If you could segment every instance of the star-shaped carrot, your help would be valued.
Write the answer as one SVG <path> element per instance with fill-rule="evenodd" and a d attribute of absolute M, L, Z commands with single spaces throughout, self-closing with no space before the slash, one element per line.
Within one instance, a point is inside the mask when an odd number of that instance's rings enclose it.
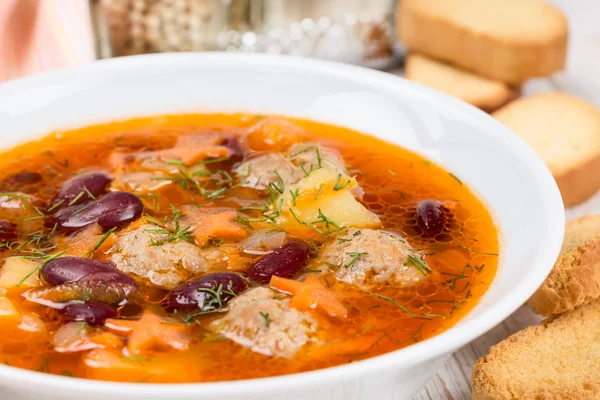
<path fill-rule="evenodd" d="M 165 319 L 147 310 L 146 309 L 139 320 L 130 320 L 108 319 L 104 325 L 113 332 L 128 337 L 127 346 L 130 354 L 137 355 L 149 350 L 159 350 L 171 348 L 178 350 L 187 350 L 190 341 L 189 332 L 189 328 L 168 323 Z"/>
<path fill-rule="evenodd" d="M 311 276 L 304 281 L 298 281 L 272 276 L 270 282 L 270 286 L 282 292 L 287 293 L 292 295 L 290 305 L 295 308 L 303 310 L 308 310 L 313 309 L 335 318 L 344 318 L 348 315 L 348 310 L 341 302 L 337 293 L 332 290 L 325 287 L 318 278 Z"/>
<path fill-rule="evenodd" d="M 248 235 L 247 231 L 233 221 L 239 216 L 235 210 L 228 208 L 203 208 L 191 206 L 182 207 L 183 212 L 183 216 L 179 222 L 180 226 L 190 225 L 193 229 L 195 239 L 199 246 L 206 245 L 211 237 L 217 238 L 242 239 Z"/>

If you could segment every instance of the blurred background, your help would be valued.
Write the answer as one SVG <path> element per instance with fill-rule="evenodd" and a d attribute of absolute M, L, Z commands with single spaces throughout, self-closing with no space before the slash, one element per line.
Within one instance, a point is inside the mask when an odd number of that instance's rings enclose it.
<path fill-rule="evenodd" d="M 91 61 L 95 59 L 146 53 L 213 50 L 276 53 L 329 59 L 402 73 L 403 46 L 396 36 L 396 14 L 402 10 L 398 0 L 1 0 L 0 5 L 0 82 L 42 71 Z M 569 51 L 566 70 L 552 77 L 552 84 L 561 90 L 567 87 L 572 92 L 600 104 L 600 17 L 600 0 L 548 0 L 562 10 L 569 20 Z"/>

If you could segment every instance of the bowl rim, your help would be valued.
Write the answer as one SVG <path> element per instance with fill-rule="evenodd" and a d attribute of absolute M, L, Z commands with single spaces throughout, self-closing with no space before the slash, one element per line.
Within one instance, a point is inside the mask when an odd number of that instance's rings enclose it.
<path fill-rule="evenodd" d="M 307 74 L 330 75 L 359 82 L 374 89 L 384 87 L 391 93 L 410 92 L 428 100 L 434 105 L 452 109 L 471 122 L 502 134 L 502 138 L 529 168 L 529 173 L 537 178 L 538 192 L 545 202 L 546 241 L 536 245 L 545 249 L 531 265 L 530 270 L 522 281 L 517 284 L 503 298 L 478 315 L 429 339 L 395 351 L 353 363 L 305 372 L 272 377 L 220 382 L 163 384 L 102 381 L 48 374 L 4 365 L 0 365 L 0 382 L 7 382 L 10 386 L 34 384 L 39 388 L 109 395 L 113 394 L 142 396 L 152 399 L 160 399 L 175 396 L 212 396 L 279 393 L 295 389 L 329 385 L 333 382 L 348 382 L 360 377 L 368 377 L 397 366 L 408 367 L 441 357 L 468 343 L 493 328 L 515 311 L 536 291 L 550 271 L 559 253 L 563 239 L 565 223 L 564 205 L 557 186 L 547 167 L 524 141 L 486 113 L 446 94 L 388 73 L 335 62 L 287 56 L 212 52 L 208 53 L 180 53 L 133 56 L 102 60 L 87 64 L 39 74 L 0 84 L 0 95 L 8 95 L 22 91 L 35 92 L 35 88 L 81 76 L 85 73 L 97 79 L 104 73 L 112 74 L 150 65 L 176 66 L 190 61 L 227 64 L 236 63 L 241 69 L 245 64 L 258 65 L 268 68 L 302 69 Z"/>

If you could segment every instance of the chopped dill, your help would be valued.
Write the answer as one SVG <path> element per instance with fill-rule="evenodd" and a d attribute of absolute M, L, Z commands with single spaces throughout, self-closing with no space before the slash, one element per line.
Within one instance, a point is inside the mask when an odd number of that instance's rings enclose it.
<path fill-rule="evenodd" d="M 351 179 L 349 179 L 345 182 L 341 184 L 340 183 L 340 182 L 342 178 L 342 174 L 338 174 L 338 176 L 333 188 L 334 191 L 342 190 L 343 189 L 352 183 Z"/>
<path fill-rule="evenodd" d="M 315 148 L 315 146 L 309 146 L 305 148 L 294 153 L 287 158 L 289 158 L 291 159 L 297 156 L 310 150 Z"/>
<path fill-rule="evenodd" d="M 320 153 L 319 148 L 316 148 L 316 152 L 318 167 L 319 169 L 322 168 L 322 161 Z"/>
<path fill-rule="evenodd" d="M 94 252 L 98 250 L 102 244 L 106 241 L 111 234 L 116 231 L 117 227 L 114 227 L 109 230 L 103 234 L 103 235 L 94 246 L 93 249 L 83 254 L 82 257 L 87 257 L 89 254 L 89 258 L 93 258 L 94 254 Z"/>
<path fill-rule="evenodd" d="M 415 256 L 411 254 L 408 254 L 408 259 L 409 260 L 404 263 L 405 266 L 414 265 L 423 275 L 427 275 L 427 273 L 431 273 L 432 271 L 431 269 L 426 262 L 423 256 L 421 256 L 421 258 Z"/>
<path fill-rule="evenodd" d="M 321 183 L 316 194 L 315 199 L 316 200 L 317 200 L 321 192 L 323 185 L 323 183 Z"/>
<path fill-rule="evenodd" d="M 68 204 L 68 206 L 71 206 L 77 203 L 86 193 L 84 190 L 81 190 Z"/>
<path fill-rule="evenodd" d="M 64 199 L 61 199 L 61 200 L 57 202 L 49 208 L 48 207 L 47 211 L 50 212 L 61 206 L 64 202 Z"/>
<path fill-rule="evenodd" d="M 395 305 L 401 309 L 408 314 L 408 316 L 412 318 L 416 318 L 416 315 L 412 312 L 406 307 L 394 299 L 377 293 L 369 292 L 365 292 L 365 294 L 383 299 Z"/>
<path fill-rule="evenodd" d="M 458 245 L 458 247 L 466 250 L 472 253 L 484 255 L 499 256 L 499 254 L 498 253 L 484 252 L 477 251 L 473 250 L 473 249 L 461 244 Z"/>
<path fill-rule="evenodd" d="M 261 311 L 260 310 L 259 314 L 263 317 L 265 325 L 265 327 L 269 327 L 270 323 L 269 317 L 269 313 L 265 313 Z"/>
<path fill-rule="evenodd" d="M 296 201 L 297 197 L 299 194 L 299 190 L 297 187 L 295 191 L 289 190 L 290 193 L 292 197 L 292 205 L 295 206 L 296 206 Z"/>
<path fill-rule="evenodd" d="M 89 205 L 85 205 L 79 209 L 72 214 L 72 216 L 76 215 L 84 211 L 89 208 Z"/>
<path fill-rule="evenodd" d="M 346 254 L 351 256 L 351 258 L 345 265 L 344 264 L 345 268 L 349 268 L 353 266 L 359 259 L 361 256 L 366 255 L 369 253 L 367 252 L 347 252 Z"/>
<path fill-rule="evenodd" d="M 327 266 L 336 270 L 338 270 L 341 268 L 337 265 L 329 262 L 325 262 L 324 260 L 323 264 L 327 265 Z"/>
<path fill-rule="evenodd" d="M 463 185 L 463 183 L 457 176 L 452 173 L 449 172 L 449 175 L 453 178 L 461 185 Z"/>

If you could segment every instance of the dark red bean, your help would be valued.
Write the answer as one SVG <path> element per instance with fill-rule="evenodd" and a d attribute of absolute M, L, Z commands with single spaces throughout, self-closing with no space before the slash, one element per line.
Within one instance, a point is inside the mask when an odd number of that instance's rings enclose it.
<path fill-rule="evenodd" d="M 25 185 L 32 184 L 40 182 L 42 179 L 42 175 L 36 172 L 30 172 L 24 171 L 18 173 L 14 175 L 13 179 L 19 184 L 23 184 Z"/>
<path fill-rule="evenodd" d="M 89 302 L 85 303 L 79 303 L 69 304 L 62 309 L 61 312 L 67 321 L 84 322 L 92 326 L 97 326 L 104 325 L 106 319 L 116 317 L 117 313 L 115 309 L 107 304 L 96 302 Z"/>
<path fill-rule="evenodd" d="M 229 272 L 218 272 L 205 275 L 198 279 L 185 284 L 175 289 L 168 295 L 163 303 L 164 308 L 169 311 L 177 310 L 180 311 L 189 311 L 193 310 L 202 311 L 209 311 L 221 308 L 229 300 L 246 289 L 248 285 L 246 280 L 238 274 Z"/>
<path fill-rule="evenodd" d="M 113 282 L 121 285 L 125 285 L 137 287 L 136 282 L 128 275 L 120 271 L 113 262 L 109 261 L 89 259 L 87 258 L 66 256 L 57 258 L 44 265 L 41 272 L 45 281 L 52 285 L 61 285 L 66 283 L 95 281 L 107 284 Z"/>
<path fill-rule="evenodd" d="M 437 235 L 443 230 L 446 220 L 446 218 L 442 206 L 438 201 L 432 200 L 423 200 L 418 203 L 416 207 L 417 225 L 421 229 L 423 236 L 430 237 Z"/>
<path fill-rule="evenodd" d="M 17 237 L 17 225 L 11 222 L 4 220 L 0 220 L 0 243 L 3 243 L 15 240 Z"/>
<path fill-rule="evenodd" d="M 60 210 L 54 215 L 54 219 L 58 224 L 59 228 L 65 231 L 73 231 L 81 229 L 96 222 L 106 231 L 114 227 L 119 227 L 135 220 L 143 213 L 143 205 L 140 199 L 136 196 L 130 193 L 124 192 L 111 192 L 94 201 L 79 205 L 74 205 Z"/>
<path fill-rule="evenodd" d="M 106 193 L 112 179 L 108 174 L 101 172 L 90 172 L 74 177 L 65 182 L 54 199 L 53 204 L 61 203 L 62 207 L 67 206 L 84 203 L 94 199 L 89 196 L 88 192 L 92 194 L 95 199 Z"/>
<path fill-rule="evenodd" d="M 273 275 L 280 277 L 289 278 L 293 277 L 297 272 L 301 270 L 309 257 L 310 249 L 306 243 L 298 240 L 292 240 L 279 248 L 275 249 L 270 253 L 266 255 L 249 268 L 248 272 L 250 279 L 262 283 L 268 283 Z"/>

